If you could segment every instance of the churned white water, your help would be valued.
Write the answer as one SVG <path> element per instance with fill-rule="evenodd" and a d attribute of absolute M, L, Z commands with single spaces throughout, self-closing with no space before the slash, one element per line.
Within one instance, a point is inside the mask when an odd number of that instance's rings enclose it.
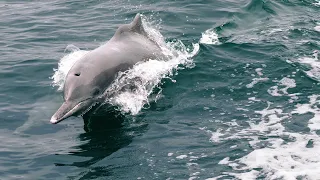
<path fill-rule="evenodd" d="M 314 31 L 315 30 L 319 32 L 320 32 L 320 23 L 318 23 L 318 25 L 314 27 Z M 319 3 L 320 5 L 320 2 Z"/>
<path fill-rule="evenodd" d="M 253 150 L 248 154 L 236 160 L 232 160 L 228 157 L 226 157 L 219 162 L 219 164 L 230 166 L 235 172 L 225 173 L 226 174 L 209 179 L 216 179 L 229 177 L 231 176 L 237 179 L 252 180 L 263 177 L 265 179 L 282 179 L 286 180 L 303 179 L 318 179 L 318 175 L 320 174 L 320 153 L 320 138 L 315 132 L 320 129 L 320 123 L 319 119 L 320 115 L 320 110 L 317 106 L 320 102 L 319 95 L 311 95 L 308 102 L 304 104 L 297 104 L 294 110 L 287 112 L 280 107 L 273 107 L 274 103 L 267 102 L 267 108 L 254 112 L 260 116 L 248 120 L 250 127 L 246 129 L 243 129 L 238 132 L 226 137 L 226 134 L 220 137 L 219 141 L 224 141 L 234 139 L 251 139 L 249 143 Z M 308 126 L 310 131 L 306 133 L 302 133 L 290 132 L 286 129 L 285 124 L 290 122 L 290 119 L 300 114 L 305 114 L 308 113 L 314 114 L 312 118 L 308 120 Z M 267 139 L 260 139 L 261 134 L 267 137 Z M 287 94 L 282 94 L 278 96 L 290 96 Z M 236 126 L 231 126 L 231 128 L 236 129 Z M 261 147 L 261 144 L 265 144 L 266 145 Z M 235 173 L 237 170 L 240 173 Z"/>
<path fill-rule="evenodd" d="M 220 160 L 219 165 L 229 166 L 234 172 L 226 172 L 222 175 L 215 176 L 208 179 L 232 179 L 253 180 L 261 178 L 264 179 L 281 179 L 285 180 L 304 179 L 319 179 L 320 169 L 320 139 L 317 133 L 320 129 L 320 95 L 316 94 L 308 96 L 308 101 L 304 103 L 297 103 L 302 93 L 294 91 L 300 87 L 293 76 L 287 76 L 280 79 L 269 79 L 269 77 L 263 77 L 263 68 L 255 68 L 257 75 L 251 74 L 253 77 L 252 82 L 246 85 L 247 88 L 253 88 L 258 82 L 262 83 L 265 81 L 272 82 L 266 93 L 274 97 L 274 101 L 269 100 L 265 101 L 265 108 L 253 112 L 256 116 L 248 117 L 246 121 L 250 126 L 246 128 L 240 128 L 237 123 L 224 123 L 230 127 L 226 130 L 218 129 L 215 133 L 205 127 L 200 129 L 208 133 L 210 137 L 209 141 L 214 143 L 235 140 L 248 141 L 252 150 L 243 150 L 248 152 L 246 155 L 234 160 L 227 156 Z M 306 74 L 313 78 L 318 78 L 319 67 L 318 62 L 318 55 L 315 50 L 312 57 L 305 57 L 299 58 L 299 63 L 309 66 L 310 70 L 305 70 Z M 306 131 L 302 132 L 290 131 L 287 124 L 297 120 L 298 116 L 309 114 L 312 118 L 304 119 L 306 122 Z M 256 97 L 251 97 L 246 105 L 245 103 L 236 109 L 248 114 L 251 110 L 245 108 L 249 106 L 262 102 Z M 277 98 L 287 98 L 288 102 L 292 104 L 292 108 L 284 108 L 277 100 Z M 230 146 L 231 150 L 236 146 Z M 298 125 L 303 127 L 303 124 Z"/>
<path fill-rule="evenodd" d="M 218 34 L 214 31 L 216 30 L 210 29 L 206 30 L 206 31 L 202 33 L 202 38 L 201 36 L 200 43 L 203 44 L 210 44 L 217 45 L 221 44 L 218 38 Z"/>
<path fill-rule="evenodd" d="M 306 67 L 308 69 L 303 71 L 307 74 L 307 76 L 316 80 L 320 80 L 320 63 L 318 57 L 318 51 L 316 50 L 314 50 L 312 56 L 308 56 L 299 58 L 298 59 L 293 61 L 294 62 L 296 62 Z"/>

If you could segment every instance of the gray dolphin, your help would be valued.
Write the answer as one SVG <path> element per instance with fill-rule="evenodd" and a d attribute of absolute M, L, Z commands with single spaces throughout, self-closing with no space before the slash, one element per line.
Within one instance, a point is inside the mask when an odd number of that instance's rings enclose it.
<path fill-rule="evenodd" d="M 140 61 L 157 58 L 162 56 L 161 50 L 155 42 L 149 38 L 142 24 L 141 15 L 137 14 L 134 19 L 130 24 L 121 25 L 117 30 L 112 38 L 105 44 L 89 52 L 76 62 L 69 71 L 66 77 L 64 88 L 64 102 L 54 115 L 52 117 L 50 121 L 51 123 L 56 124 L 71 116 L 78 116 L 85 113 L 97 103 L 102 103 L 103 99 L 101 97 L 110 84 L 113 82 L 116 74 L 120 71 L 124 71 L 130 68 L 135 64 Z"/>

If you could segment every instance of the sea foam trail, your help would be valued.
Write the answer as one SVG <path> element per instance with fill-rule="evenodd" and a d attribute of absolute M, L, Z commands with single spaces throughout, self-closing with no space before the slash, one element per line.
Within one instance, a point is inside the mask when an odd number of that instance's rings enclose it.
<path fill-rule="evenodd" d="M 319 95 L 310 95 L 309 102 L 302 104 L 296 104 L 294 109 L 287 112 L 279 106 L 272 105 L 274 102 L 267 101 L 267 108 L 255 112 L 259 117 L 249 119 L 249 128 L 240 130 L 226 138 L 219 138 L 219 142 L 234 139 L 250 139 L 249 143 L 253 151 L 242 157 L 231 162 L 228 157 L 221 160 L 219 164 L 225 164 L 231 167 L 234 171 L 218 177 L 210 178 L 215 179 L 232 176 L 237 179 L 257 179 L 262 177 L 265 179 L 282 179 L 286 180 L 299 179 L 317 179 L 320 172 L 319 166 L 320 164 L 320 141 L 316 131 L 320 130 L 320 120 L 319 122 L 320 108 L 318 107 L 319 101 Z M 288 132 L 285 125 L 297 115 L 309 113 L 314 115 L 308 121 L 308 126 L 310 131 L 305 133 L 297 132 Z M 279 86 L 284 86 L 276 96 L 285 96 L 289 97 L 296 96 L 296 94 L 289 94 L 287 90 L 296 87 L 295 80 L 285 77 L 279 81 L 275 83 Z M 260 136 L 269 137 L 261 140 Z M 238 127 L 231 127 L 236 130 Z M 265 143 L 265 147 L 260 145 Z M 221 137 L 225 137 L 224 133 Z"/>
<path fill-rule="evenodd" d="M 296 82 L 295 76 L 285 76 L 280 79 L 270 79 L 268 83 L 273 83 L 267 91 L 273 97 L 274 101 L 263 99 L 259 100 L 259 96 L 248 98 L 247 104 L 239 104 L 237 109 L 243 112 L 247 120 L 248 126 L 244 126 L 237 123 L 237 120 L 226 122 L 220 122 L 229 128 L 220 128 L 215 131 L 210 130 L 210 127 L 199 128 L 211 136 L 209 141 L 216 144 L 236 141 L 247 142 L 252 149 L 240 149 L 246 152 L 243 156 L 232 159 L 236 156 L 223 157 L 218 164 L 221 166 L 228 166 L 233 170 L 227 170 L 221 174 L 217 174 L 207 180 L 230 179 L 240 179 L 244 180 L 265 179 L 281 179 L 285 180 L 302 179 L 319 179 L 320 169 L 319 167 L 320 163 L 320 141 L 318 133 L 320 129 L 320 110 L 319 106 L 320 102 L 320 94 L 315 94 L 308 96 L 309 101 L 301 101 L 303 94 L 295 91 L 299 90 L 299 83 Z M 316 71 L 318 66 L 317 61 L 318 59 L 316 51 L 313 58 L 301 58 L 301 61 L 309 65 Z M 278 98 L 286 98 L 290 104 L 290 108 L 285 108 L 278 102 Z M 293 131 L 289 128 L 291 123 L 299 123 L 299 128 L 304 128 L 304 130 Z M 271 78 L 263 75 L 263 68 L 257 68 L 255 71 L 259 77 Z M 253 111 L 250 107 L 263 103 L 266 102 L 265 107 L 261 109 L 256 109 Z M 300 124 L 301 115 L 307 115 L 306 125 Z M 232 145 L 230 149 L 237 147 L 237 145 Z M 254 114 L 254 116 L 247 116 L 246 114 Z"/>
<path fill-rule="evenodd" d="M 160 46 L 164 54 L 169 57 L 168 60 L 150 59 L 144 62 L 137 63 L 133 68 L 126 71 L 118 73 L 116 78 L 106 91 L 105 94 L 107 95 L 105 101 L 118 107 L 121 112 L 135 115 L 140 112 L 144 105 L 149 103 L 148 95 L 152 94 L 154 88 L 160 85 L 162 79 L 171 77 L 179 69 L 188 67 L 189 68 L 193 67 L 194 65 L 192 58 L 194 56 L 199 52 L 199 44 L 193 44 L 192 46 L 188 47 L 179 40 L 172 42 L 165 42 L 164 38 L 158 30 L 153 27 L 146 17 L 143 17 L 143 25 L 149 36 L 152 39 Z M 72 65 L 89 51 L 84 51 L 74 46 L 70 46 L 66 48 L 72 51 L 61 59 L 58 65 L 58 69 L 54 69 L 55 73 L 52 77 L 53 80 L 52 85 L 58 87 L 59 92 L 63 89 L 65 78 Z M 135 88 L 125 88 L 129 85 Z M 153 99 L 157 101 L 157 98 Z"/>

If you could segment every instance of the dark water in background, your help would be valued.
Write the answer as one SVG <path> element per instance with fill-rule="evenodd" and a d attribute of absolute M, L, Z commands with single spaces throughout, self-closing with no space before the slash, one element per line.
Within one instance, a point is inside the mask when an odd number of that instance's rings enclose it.
<path fill-rule="evenodd" d="M 209 179 L 319 179 L 320 169 L 320 108 L 319 93 L 320 65 L 318 55 L 320 48 L 320 2 L 316 0 L 288 0 L 270 1 L 266 0 L 214 1 L 132 1 L 128 0 L 108 1 L 55 1 L 36 2 L 0 1 L 0 7 L 0 117 L 1 121 L 0 130 L 0 179 Z M 63 52 L 68 44 L 73 44 L 83 50 L 92 50 L 108 40 L 120 24 L 129 23 L 136 13 L 142 13 L 160 27 L 160 31 L 167 42 L 181 40 L 187 47 L 195 43 L 201 44 L 198 54 L 192 58 L 194 67 L 180 69 L 171 77 L 173 81 L 167 78 L 162 81 L 160 98 L 134 116 L 125 116 L 124 127 L 110 130 L 109 125 L 116 117 L 112 116 L 94 123 L 100 124 L 91 127 L 92 132 L 84 132 L 82 118 L 70 118 L 57 125 L 51 125 L 48 120 L 62 102 L 62 93 L 52 86 L 53 69 L 58 67 L 59 60 L 67 53 Z"/>

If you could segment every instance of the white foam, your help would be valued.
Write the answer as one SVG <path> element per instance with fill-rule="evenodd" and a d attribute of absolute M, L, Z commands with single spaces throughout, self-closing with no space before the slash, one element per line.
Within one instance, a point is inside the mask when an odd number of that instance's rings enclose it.
<path fill-rule="evenodd" d="M 237 147 L 238 147 L 238 145 L 234 145 L 229 147 L 232 149 L 233 149 Z"/>
<path fill-rule="evenodd" d="M 320 79 L 320 62 L 318 58 L 318 52 L 316 49 L 313 53 L 313 57 L 303 57 L 298 59 L 297 62 L 303 65 L 305 65 L 311 69 L 309 70 L 304 71 L 309 77 L 315 79 L 319 81 Z"/>
<path fill-rule="evenodd" d="M 279 81 L 277 86 L 273 86 L 268 89 L 267 91 L 270 95 L 275 96 L 279 96 L 288 95 L 290 94 L 286 91 L 290 88 L 292 88 L 296 87 L 296 85 L 295 80 L 290 78 L 285 77 L 283 78 Z M 279 89 L 279 86 L 281 86 L 283 87 Z M 294 96 L 293 100 L 295 98 Z"/>
<path fill-rule="evenodd" d="M 251 169 L 262 168 L 262 172 L 267 178 L 265 179 L 287 179 L 285 180 L 297 179 L 297 177 L 304 177 L 304 179 L 316 179 L 320 173 L 320 168 L 318 168 L 320 165 L 320 143 L 319 136 L 315 135 L 305 135 L 290 133 L 290 135 L 296 139 L 294 142 L 288 142 L 287 144 L 283 144 L 283 141 L 279 139 L 277 143 L 273 142 L 274 143 L 272 147 L 259 149 L 255 150 L 246 156 L 241 158 L 239 162 L 247 165 L 247 168 Z M 259 174 L 254 170 L 252 170 L 246 174 L 256 178 Z M 307 148 L 306 146 L 310 139 L 313 139 L 313 148 Z"/>
<path fill-rule="evenodd" d="M 193 177 L 189 177 L 188 180 L 194 180 L 199 178 L 196 176 L 191 176 Z"/>
<path fill-rule="evenodd" d="M 237 171 L 241 170 L 247 172 L 235 173 L 224 173 L 230 175 L 231 175 L 239 179 L 255 179 L 263 174 L 266 179 L 282 179 L 289 180 L 303 177 L 303 179 L 317 179 L 320 169 L 320 141 L 319 136 L 312 131 L 320 129 L 320 109 L 315 105 L 320 103 L 318 99 L 319 95 L 313 95 L 308 98 L 310 99 L 309 103 L 297 105 L 295 110 L 290 113 L 285 113 L 281 108 L 270 108 L 273 103 L 269 102 L 267 108 L 254 112 L 261 115 L 260 121 L 257 124 L 255 119 L 253 122 L 249 121 L 250 128 L 243 131 L 232 137 L 239 138 L 241 134 L 247 134 L 252 139 L 249 143 L 255 150 L 243 157 L 235 161 L 231 161 L 228 159 L 221 160 L 219 164 L 227 164 L 235 170 Z M 282 123 L 286 121 L 294 114 L 300 114 L 311 113 L 315 116 L 309 120 L 309 127 L 311 130 L 311 134 L 305 134 L 286 132 Z M 258 144 L 262 142 L 258 137 L 252 134 L 255 133 L 262 134 L 273 137 L 263 140 L 265 144 L 270 144 L 266 147 L 262 148 Z M 284 141 L 281 137 L 286 136 L 291 141 Z M 282 81 L 285 85 L 288 81 Z M 256 169 L 261 169 L 260 171 L 256 171 Z M 292 88 L 293 85 L 290 83 Z"/>
<path fill-rule="evenodd" d="M 243 108 L 236 108 L 236 110 L 241 111 L 249 112 L 248 111 L 250 110 Z"/>
<path fill-rule="evenodd" d="M 249 120 L 249 128 L 237 130 L 237 126 L 232 126 L 224 131 L 219 131 L 219 141 L 225 141 L 233 139 L 250 139 L 249 144 L 254 150 L 243 157 L 232 161 L 227 157 L 220 161 L 219 164 L 229 166 L 234 170 L 231 172 L 225 172 L 221 175 L 210 179 L 216 179 L 223 178 L 228 175 L 238 179 L 256 179 L 260 177 L 267 179 L 282 179 L 286 180 L 301 179 L 317 179 L 320 172 L 320 143 L 320 137 L 315 132 L 320 129 L 320 109 L 318 106 L 320 103 L 320 95 L 310 95 L 309 102 L 302 104 L 297 104 L 292 112 L 285 112 L 280 105 L 267 101 L 267 107 L 261 110 L 255 111 L 255 114 L 260 115 Z M 308 122 L 308 127 L 310 128 L 310 132 L 303 133 L 287 131 L 285 125 L 298 114 L 305 114 L 310 113 L 314 115 Z M 287 96 L 294 100 L 298 98 L 299 93 L 290 94 L 287 89 L 297 87 L 295 80 L 287 77 L 285 77 L 278 81 L 272 81 L 278 83 L 274 88 L 275 92 L 280 96 Z M 251 96 L 249 103 L 255 103 L 257 99 Z M 230 131 L 234 134 L 226 134 L 231 127 L 234 128 Z M 259 137 L 267 137 L 262 139 Z"/>
<path fill-rule="evenodd" d="M 271 135 L 278 135 L 283 132 L 285 128 L 284 127 L 281 123 L 281 122 L 289 117 L 288 115 L 282 112 L 282 109 L 276 109 L 278 108 L 270 109 L 269 108 L 270 104 L 268 101 L 268 105 L 269 104 L 267 108 L 260 111 L 254 111 L 257 113 L 262 115 L 262 117 L 261 121 L 257 124 L 249 122 L 250 126 L 252 131 L 263 132 L 268 132 L 270 136 Z"/>
<path fill-rule="evenodd" d="M 227 157 L 225 158 L 218 162 L 220 163 L 217 164 L 228 164 L 230 161 L 229 162 L 230 158 L 231 157 Z"/>
<path fill-rule="evenodd" d="M 225 134 L 221 133 L 222 130 L 220 129 L 218 129 L 214 132 L 210 130 L 207 129 L 207 127 L 201 127 L 203 128 L 199 128 L 199 129 L 204 131 L 209 134 L 210 134 L 210 141 L 213 142 L 220 142 L 220 137 Z"/>
<path fill-rule="evenodd" d="M 260 100 L 255 97 L 251 97 L 247 99 L 251 101 L 255 101 L 258 102 L 262 100 Z"/>
<path fill-rule="evenodd" d="M 211 136 L 210 141 L 215 142 L 219 142 L 220 141 L 220 137 L 224 134 L 222 132 L 221 134 L 221 129 L 219 129 L 215 132 L 211 132 Z"/>
<path fill-rule="evenodd" d="M 262 32 L 260 33 L 266 36 L 274 36 L 274 34 L 283 32 L 286 30 L 279 28 L 271 28 L 269 27 L 268 29 L 260 31 Z"/>
<path fill-rule="evenodd" d="M 320 1 L 319 0 L 315 3 L 313 3 L 313 5 L 318 6 L 320 7 Z"/>
<path fill-rule="evenodd" d="M 320 100 L 318 100 L 319 96 L 320 95 L 311 95 L 310 97 L 309 95 L 310 102 L 306 104 L 298 104 L 296 105 L 296 109 L 291 113 L 296 114 L 304 114 L 309 113 L 309 112 L 314 114 L 314 117 L 309 120 L 308 127 L 309 127 L 311 131 L 320 130 L 320 110 L 317 105 L 319 105 L 320 104 Z"/>
<path fill-rule="evenodd" d="M 264 78 L 258 77 L 260 78 L 253 78 L 251 83 L 247 84 L 246 87 L 249 88 L 253 88 L 254 85 L 260 82 L 264 82 L 269 80 L 269 78 Z"/>
<path fill-rule="evenodd" d="M 184 159 L 188 157 L 187 155 L 180 155 L 175 158 L 179 159 Z"/>
<path fill-rule="evenodd" d="M 119 73 L 117 77 L 105 92 L 106 96 L 106 102 L 116 106 L 124 113 L 129 113 L 134 115 L 140 112 L 144 105 L 149 103 L 148 96 L 152 93 L 154 88 L 158 86 L 163 78 L 170 78 L 176 70 L 184 68 L 191 68 L 194 66 L 192 58 L 194 56 L 199 52 L 199 44 L 193 44 L 191 48 L 186 46 L 179 40 L 172 42 L 165 42 L 163 37 L 159 31 L 151 26 L 151 23 L 147 22 L 145 17 L 143 17 L 143 25 L 148 34 L 161 48 L 163 52 L 170 59 L 166 60 L 151 59 L 147 61 L 138 63 L 131 69 L 124 72 Z M 58 86 L 58 90 L 62 90 L 64 81 L 67 73 L 75 62 L 89 51 L 82 51 L 76 48 L 74 48 L 72 52 L 61 59 L 59 63 L 58 68 L 52 78 L 53 80 L 53 85 Z M 128 85 L 133 85 L 133 89 L 129 88 L 123 89 Z M 161 96 L 158 94 L 154 100 Z"/>
<path fill-rule="evenodd" d="M 262 70 L 264 69 L 260 68 L 256 68 L 255 70 L 258 75 L 261 76 L 263 75 Z"/>
<path fill-rule="evenodd" d="M 303 134 L 286 132 L 282 122 L 289 118 L 289 114 L 284 112 L 280 109 L 270 109 L 271 102 L 268 107 L 260 111 L 256 111 L 257 114 L 261 114 L 261 120 L 258 124 L 250 123 L 250 129 L 243 130 L 243 132 L 239 133 L 237 137 L 238 139 L 240 134 L 252 134 L 253 132 L 264 133 L 269 136 L 286 136 L 293 141 L 287 142 L 280 138 L 269 138 L 263 141 L 267 141 L 270 145 L 264 148 L 260 148 L 258 145 L 261 141 L 257 137 L 250 135 L 251 140 L 250 144 L 255 150 L 243 157 L 235 161 L 230 161 L 230 159 L 226 158 L 220 161 L 219 164 L 224 164 L 228 165 L 237 171 L 246 171 L 239 173 L 224 173 L 233 176 L 239 179 L 255 179 L 262 175 L 266 176 L 266 179 L 283 179 L 288 180 L 295 179 L 299 177 L 302 177 L 306 179 L 316 179 L 320 171 L 319 164 L 320 166 L 320 140 L 318 135 L 314 134 Z M 304 113 L 310 112 L 310 109 L 306 108 L 297 108 L 297 112 Z M 317 101 L 315 95 L 310 98 L 310 106 Z M 312 142 L 312 147 L 310 147 L 310 142 Z M 256 171 L 256 169 L 261 169 L 260 171 Z"/>
<path fill-rule="evenodd" d="M 231 160 L 227 157 L 220 161 L 219 164 L 229 166 L 234 170 L 231 172 L 224 172 L 222 175 L 211 178 L 214 179 L 222 179 L 231 176 L 238 179 L 255 179 L 263 177 L 265 179 L 282 179 L 286 180 L 301 179 L 318 179 L 320 172 L 320 142 L 320 137 L 316 133 L 320 128 L 320 95 L 310 95 L 309 102 L 292 106 L 291 110 L 282 108 L 283 104 L 276 104 L 278 101 L 272 102 L 267 101 L 267 107 L 261 110 L 255 110 L 255 116 L 244 116 L 249 118 L 248 122 L 249 127 L 245 129 L 234 126 L 229 126 L 227 130 L 221 129 L 217 131 L 219 134 L 212 136 L 219 141 L 212 141 L 217 142 L 229 141 L 235 139 L 249 139 L 249 143 L 253 150 L 248 154 L 236 160 Z M 289 97 L 289 103 L 294 103 L 302 93 L 290 93 L 288 90 L 297 86 L 296 81 L 291 77 L 295 77 L 295 71 L 293 73 L 279 80 L 273 80 L 271 81 L 277 83 L 266 91 L 275 98 L 283 96 Z M 308 121 L 308 127 L 311 132 L 288 132 L 287 126 L 292 121 L 296 121 L 295 117 L 299 114 L 308 114 L 313 116 Z M 300 58 L 299 63 L 310 66 L 310 70 L 306 71 L 306 74 L 312 77 L 316 77 L 320 79 L 320 64 L 318 60 L 318 51 L 314 51 L 313 57 Z M 257 74 L 252 74 L 253 78 L 252 82 L 246 86 L 250 88 L 257 84 L 263 76 L 262 69 L 258 68 L 255 70 Z M 237 109 L 247 113 L 247 110 L 252 111 L 250 108 L 245 110 L 241 107 L 248 107 L 261 100 L 256 97 L 250 97 L 247 105 L 243 104 Z M 206 128 L 202 128 L 209 133 L 213 133 Z"/>
<path fill-rule="evenodd" d="M 320 32 L 320 24 L 316 26 L 315 25 L 314 30 Z M 320 6 L 320 1 L 319 4 Z"/>
<path fill-rule="evenodd" d="M 257 78 L 253 78 L 251 83 L 247 84 L 246 87 L 249 88 L 253 88 L 254 86 L 255 85 L 260 82 L 265 82 L 269 80 L 269 78 L 265 77 L 260 77 L 262 76 L 263 76 L 262 70 L 264 69 L 260 68 L 256 68 L 255 70 L 257 74 L 259 77 Z M 251 65 L 249 64 L 245 64 L 247 65 L 243 68 L 247 68 Z M 252 78 L 253 77 L 257 76 L 255 74 L 251 74 Z"/>
<path fill-rule="evenodd" d="M 281 96 L 283 95 L 279 93 L 279 91 L 278 86 L 274 86 L 270 87 L 267 91 L 270 95 L 275 96 Z"/>
<path fill-rule="evenodd" d="M 279 84 L 283 86 L 285 86 L 284 93 L 288 94 L 287 89 L 296 87 L 296 84 L 294 79 L 290 79 L 290 78 L 285 77 L 279 81 Z"/>
<path fill-rule="evenodd" d="M 222 43 L 219 42 L 218 35 L 215 31 L 214 29 L 209 29 L 207 30 L 206 31 L 202 33 L 202 36 L 199 42 L 202 44 L 209 44 L 218 45 Z"/>

